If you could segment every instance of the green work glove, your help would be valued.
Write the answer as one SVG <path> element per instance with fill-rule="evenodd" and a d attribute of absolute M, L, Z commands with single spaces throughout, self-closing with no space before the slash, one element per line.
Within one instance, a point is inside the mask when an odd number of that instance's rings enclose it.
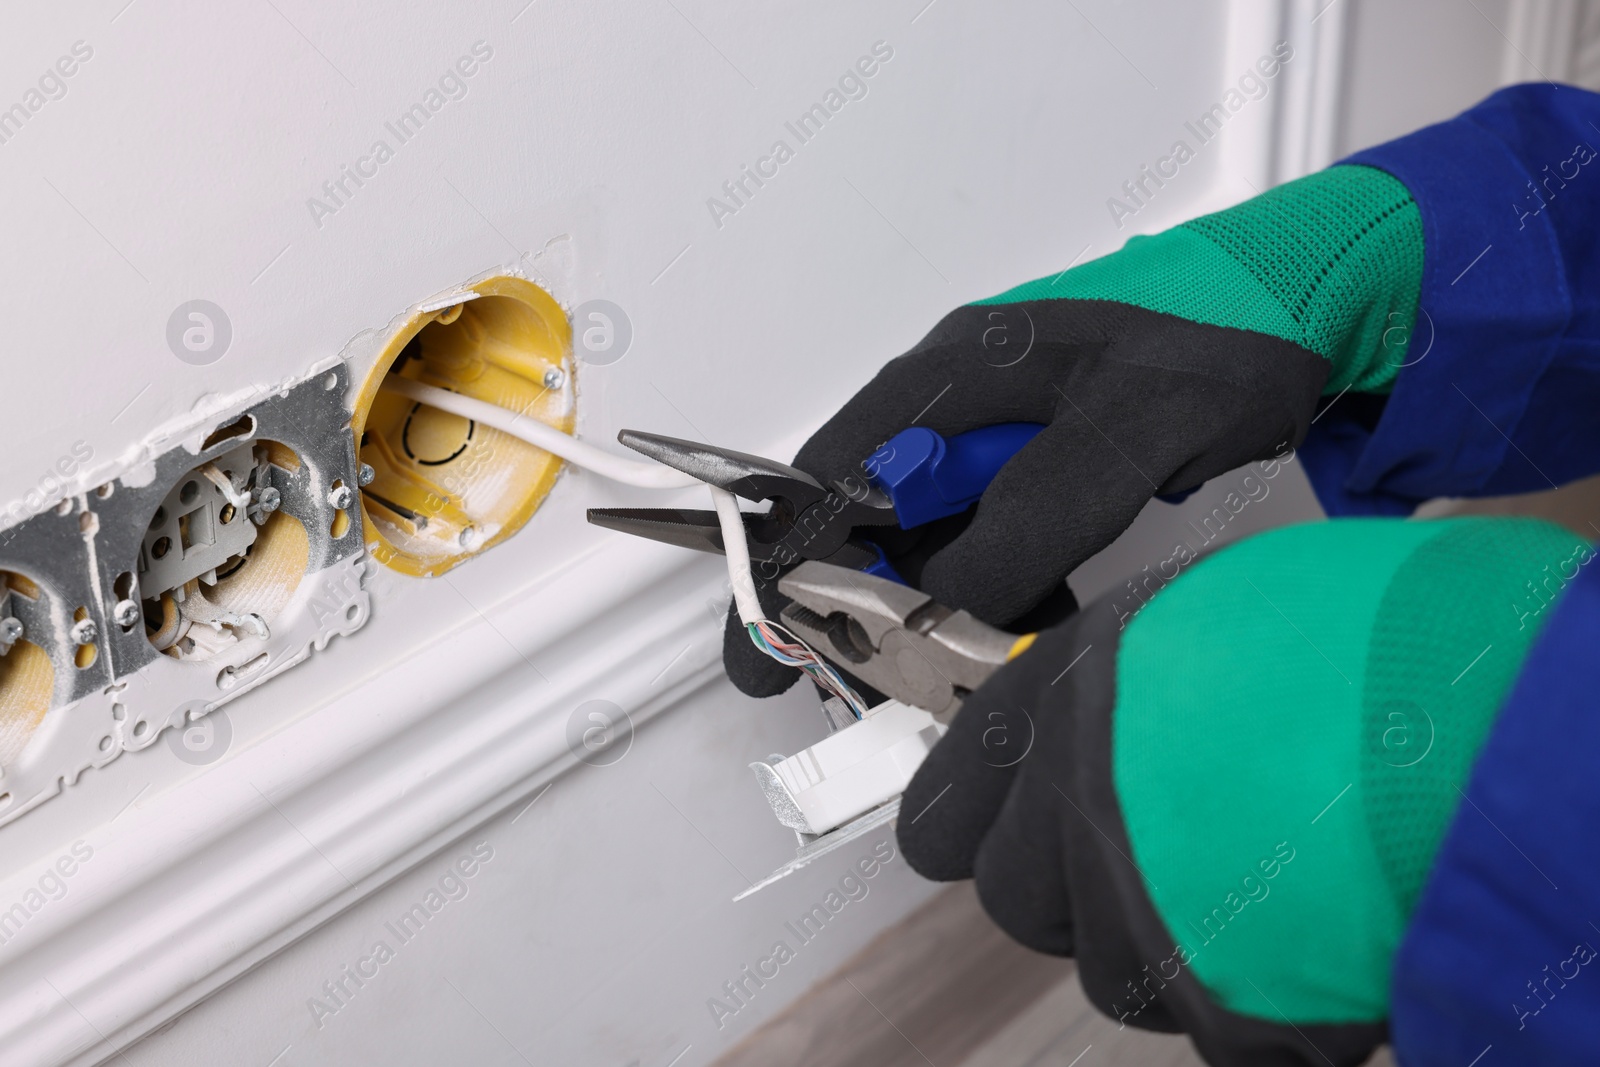
<path fill-rule="evenodd" d="M 1131 1026 L 1187 1032 L 1212 1065 L 1360 1064 L 1384 1038 L 1392 958 L 1482 743 L 1545 618 L 1529 585 L 1582 566 L 1594 552 L 1571 532 L 1540 521 L 1517 519 L 1418 521 L 1361 518 L 1277 529 L 1192 563 L 1135 614 L 1102 600 L 1051 632 L 972 695 L 904 793 L 898 830 L 902 851 L 914 869 L 939 881 L 974 877 L 986 911 L 1014 938 L 1041 951 L 1077 957 L 1085 993 L 1101 1010 Z"/>
<path fill-rule="evenodd" d="M 1424 253 L 1420 215 L 1405 186 L 1381 170 L 1340 165 L 1152 237 L 1133 237 L 1121 251 L 951 312 L 911 352 L 891 361 L 804 445 L 794 465 L 826 482 L 861 476 L 860 463 L 891 436 L 916 423 L 948 435 L 995 423 L 1026 421 L 1049 425 L 998 474 L 973 514 L 886 539 L 884 547 L 898 572 L 942 602 L 997 625 L 1013 624 L 1050 596 L 1072 607 L 1063 580 L 1072 569 L 1115 539 L 1153 495 L 1181 492 L 1250 461 L 1268 458 L 1303 440 L 1322 394 L 1388 390 L 1404 359 L 1405 340 L 1415 319 Z M 735 624 L 724 647 L 729 676 L 745 692 L 759 696 L 785 690 L 798 673 L 764 657 Z M 769 612 L 781 606 L 771 589 Z"/>

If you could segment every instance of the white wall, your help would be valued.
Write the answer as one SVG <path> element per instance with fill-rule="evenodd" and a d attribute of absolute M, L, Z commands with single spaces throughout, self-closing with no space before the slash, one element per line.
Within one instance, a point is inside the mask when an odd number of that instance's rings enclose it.
<path fill-rule="evenodd" d="M 202 398 L 292 376 L 342 353 L 359 378 L 384 331 L 410 306 L 492 270 L 537 276 L 568 306 L 603 297 L 627 310 L 636 338 L 619 364 L 581 369 L 579 433 L 601 443 L 629 425 L 783 456 L 876 369 L 953 306 L 1121 245 L 1105 203 L 1289 25 L 1323 88 L 1275 86 L 1134 220 L 1148 230 L 1249 195 L 1250 181 L 1281 172 L 1279 124 L 1351 101 L 1337 137 L 1352 146 L 1382 128 L 1372 102 L 1429 94 L 1417 122 L 1466 106 L 1479 91 L 1486 32 L 1468 6 L 1425 15 L 1471 47 L 1396 49 L 1399 59 L 1363 65 L 1387 39 L 1366 20 L 1380 5 L 1343 0 L 1350 13 L 1257 3 L 793 4 L 755 8 L 706 0 L 361 5 L 347 10 L 295 0 L 256 5 L 117 1 L 14 13 L 0 42 L 1 106 L 80 39 L 94 55 L 0 152 L 0 285 L 8 329 L 3 500 L 20 497 L 79 439 L 106 465 Z M 821 734 L 809 696 L 750 702 L 718 678 L 717 564 L 587 528 L 583 507 L 641 502 L 641 494 L 568 474 L 522 534 L 439 582 L 375 577 L 373 623 L 226 709 L 233 740 L 221 760 L 196 767 L 160 744 L 111 764 L 0 833 L 0 905 L 78 839 L 96 849 L 61 899 L 0 952 L 0 1033 L 16 1062 L 173 1064 L 706 1063 L 928 894 L 898 860 L 724 1030 L 704 1003 L 842 875 L 850 850 L 735 906 L 731 894 L 789 854 L 745 764 Z M 486 840 L 495 856 L 421 936 L 320 1028 L 306 1004 L 452 861 Z M 463 99 L 449 104 L 337 213 L 316 225 L 305 203 L 478 40 L 494 50 Z M 736 215 L 716 225 L 705 203 L 880 40 L 894 53 L 853 101 Z M 570 768 L 561 740 L 571 715 L 592 699 L 613 700 L 640 724 L 632 751 L 615 766 Z M 197 296 L 222 305 L 236 333 L 228 355 L 206 368 L 178 362 L 163 341 L 168 313 Z M 1185 514 L 1152 507 L 1135 532 L 1074 579 L 1089 593 L 1158 558 Z M 1293 472 L 1250 524 L 1315 514 Z M 1328 26 L 1360 45 L 1340 92 L 1341 58 Z"/>

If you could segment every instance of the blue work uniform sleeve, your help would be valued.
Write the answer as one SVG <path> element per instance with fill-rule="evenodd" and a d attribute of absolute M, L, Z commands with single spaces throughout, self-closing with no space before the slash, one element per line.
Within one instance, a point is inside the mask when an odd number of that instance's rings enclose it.
<path fill-rule="evenodd" d="M 1592 552 L 1574 562 L 1579 569 L 1559 600 L 1541 609 L 1533 595 L 1518 610 L 1551 613 L 1484 745 L 1394 961 L 1390 1033 L 1399 1062 L 1408 1067 L 1591 1066 L 1600 1060 L 1600 853 L 1595 832 L 1600 825 L 1600 785 L 1595 770 L 1600 749 L 1600 564 Z"/>
<path fill-rule="evenodd" d="M 1307 473 L 1329 514 L 1404 514 L 1429 497 L 1495 495 L 1547 489 L 1600 471 L 1600 247 L 1596 226 L 1600 200 L 1600 95 L 1566 85 L 1530 84 L 1505 88 L 1456 118 L 1352 156 L 1342 162 L 1380 168 L 1405 183 L 1418 205 L 1424 228 L 1425 254 L 1418 315 L 1393 390 L 1387 399 L 1347 394 L 1326 403 L 1301 450 Z"/>

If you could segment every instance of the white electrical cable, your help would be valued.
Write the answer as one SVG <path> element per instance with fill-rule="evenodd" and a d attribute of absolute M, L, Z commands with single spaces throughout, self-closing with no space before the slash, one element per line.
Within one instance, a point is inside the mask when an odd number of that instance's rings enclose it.
<path fill-rule="evenodd" d="M 727 563 L 727 567 L 735 605 L 741 622 L 747 626 L 765 619 L 754 585 L 746 535 L 737 501 L 733 494 L 716 486 L 708 486 L 719 520 Z"/>
<path fill-rule="evenodd" d="M 384 381 L 384 388 L 431 407 L 479 422 L 513 436 L 607 479 L 642 488 L 669 489 L 686 488 L 703 483 L 693 476 L 652 461 L 632 460 L 612 454 L 512 410 L 397 375 L 391 375 Z"/>
<path fill-rule="evenodd" d="M 662 464 L 625 459 L 585 443 L 515 411 L 394 374 L 385 381 L 385 388 L 419 403 L 484 424 L 518 438 L 602 477 L 641 488 L 674 489 L 707 483 Z M 858 719 L 865 716 L 866 706 L 832 665 L 779 623 L 765 618 L 755 588 L 745 528 L 734 494 L 708 484 L 721 529 L 735 609 L 753 642 L 773 659 L 804 671 L 826 690 L 842 699 Z"/>
<path fill-rule="evenodd" d="M 720 526 L 735 609 L 753 643 L 766 654 L 781 663 L 803 670 L 828 693 L 839 698 L 857 719 L 865 718 L 867 705 L 832 665 L 799 637 L 776 621 L 766 618 L 755 589 L 745 527 L 734 495 L 716 486 L 709 486 Z"/>

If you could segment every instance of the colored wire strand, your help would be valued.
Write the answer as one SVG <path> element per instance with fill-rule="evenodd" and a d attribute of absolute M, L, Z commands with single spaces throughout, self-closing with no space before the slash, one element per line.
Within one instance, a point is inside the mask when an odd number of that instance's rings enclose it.
<path fill-rule="evenodd" d="M 674 489 L 703 484 L 697 478 L 652 461 L 633 460 L 611 454 L 513 410 L 393 374 L 384 382 L 386 388 L 415 401 L 493 427 L 553 454 L 574 465 L 614 481 L 641 488 Z M 801 669 L 827 692 L 843 701 L 857 719 L 865 717 L 866 705 L 831 664 L 778 622 L 765 618 L 755 588 L 745 529 L 735 496 L 719 487 L 709 486 L 722 533 L 734 607 L 752 642 L 775 661 Z"/>
<path fill-rule="evenodd" d="M 864 718 L 866 707 L 864 700 L 853 690 L 835 668 L 808 646 L 805 642 L 777 623 L 770 620 L 763 619 L 746 625 L 747 632 L 754 644 L 773 659 L 783 664 L 801 669 L 828 693 L 844 702 L 856 720 Z"/>
<path fill-rule="evenodd" d="M 803 641 L 778 623 L 765 618 L 755 589 L 744 524 L 734 494 L 715 486 L 708 486 L 719 521 L 736 611 L 753 643 L 774 660 L 802 670 L 827 692 L 843 701 L 857 719 L 863 718 L 866 710 L 865 702 L 844 680 L 837 670 Z"/>

